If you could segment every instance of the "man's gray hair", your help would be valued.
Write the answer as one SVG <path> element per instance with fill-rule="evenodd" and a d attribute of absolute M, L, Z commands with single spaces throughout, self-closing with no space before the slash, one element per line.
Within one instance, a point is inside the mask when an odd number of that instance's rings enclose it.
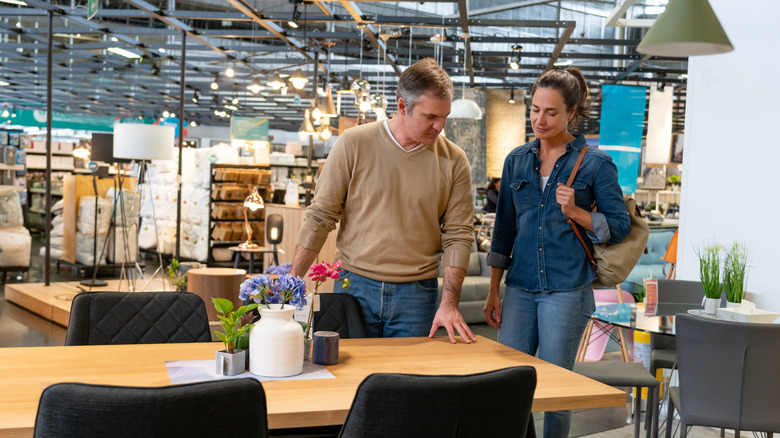
<path fill-rule="evenodd" d="M 403 71 L 399 79 L 398 87 L 396 93 L 396 99 L 403 98 L 409 112 L 411 113 L 412 109 L 421 99 L 424 94 L 429 93 L 435 97 L 452 101 L 454 96 L 453 85 L 452 81 L 444 69 L 433 58 L 425 58 L 418 61 Z"/>

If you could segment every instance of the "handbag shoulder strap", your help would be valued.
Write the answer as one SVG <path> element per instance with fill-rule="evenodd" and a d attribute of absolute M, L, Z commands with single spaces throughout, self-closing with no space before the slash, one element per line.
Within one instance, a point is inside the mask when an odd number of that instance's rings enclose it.
<path fill-rule="evenodd" d="M 591 265 L 595 268 L 595 262 L 591 253 L 585 241 L 577 227 L 574 222 L 569 218 L 567 218 L 567 221 L 585 250 L 589 261 Z M 582 161 L 589 148 L 590 147 L 586 146 L 581 151 L 575 163 L 571 174 L 565 186 L 571 187 L 574 180 L 578 171 Z"/>

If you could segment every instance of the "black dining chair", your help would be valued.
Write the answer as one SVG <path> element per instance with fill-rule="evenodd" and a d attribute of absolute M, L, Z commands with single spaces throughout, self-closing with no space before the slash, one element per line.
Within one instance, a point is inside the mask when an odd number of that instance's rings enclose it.
<path fill-rule="evenodd" d="M 60 383 L 47 387 L 41 395 L 33 434 L 34 438 L 179 437 L 268 437 L 266 397 L 261 383 L 254 379 L 241 378 L 161 387 L 135 387 L 100 385 L 76 383 Z"/>
<path fill-rule="evenodd" d="M 371 374 L 360 384 L 345 422 L 339 436 L 344 438 L 447 437 L 525 437 L 531 420 L 531 408 L 537 379 L 535 368 L 527 366 L 519 366 L 483 373 L 467 375 L 447 375 Z"/>
<path fill-rule="evenodd" d="M 362 314 L 362 310 L 358 301 L 353 295 L 338 293 L 324 293 L 319 294 L 320 306 L 319 311 L 313 313 L 313 326 L 315 330 L 333 331 L 339 333 L 339 337 L 343 339 L 348 338 L 363 338 L 367 337 Z"/>
<path fill-rule="evenodd" d="M 703 426 L 733 429 L 737 437 L 742 430 L 771 433 L 780 431 L 780 374 L 777 369 L 780 359 L 780 325 L 734 322 L 690 315 L 679 315 L 676 319 L 677 349 L 677 361 L 679 376 L 679 386 L 670 388 L 667 422 L 672 418 L 676 408 L 680 418 L 680 437 L 685 438 L 689 426 Z M 667 425 L 666 438 L 672 437 L 672 428 Z"/>
<path fill-rule="evenodd" d="M 76 295 L 73 300 L 65 342 L 66 346 L 77 345 L 138 344 L 165 343 L 208 342 L 212 341 L 205 305 L 202 299 L 196 294 L 185 292 L 86 292 Z"/>
<path fill-rule="evenodd" d="M 647 437 L 658 437 L 658 411 L 655 405 L 658 398 L 660 382 L 649 373 L 643 364 L 634 362 L 598 361 L 596 362 L 575 362 L 573 371 L 604 384 L 616 387 L 627 387 L 634 388 L 637 394 L 641 394 L 642 388 L 647 388 L 647 398 L 645 422 L 645 426 Z M 640 437 L 641 404 L 638 397 L 634 404 L 634 438 Z"/>

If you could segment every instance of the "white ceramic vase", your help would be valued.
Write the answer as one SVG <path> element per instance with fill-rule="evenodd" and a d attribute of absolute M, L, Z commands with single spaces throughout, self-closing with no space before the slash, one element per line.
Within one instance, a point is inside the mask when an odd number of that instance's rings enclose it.
<path fill-rule="evenodd" d="M 712 315 L 715 315 L 720 304 L 720 299 L 716 298 L 704 298 L 704 309 L 705 313 Z"/>
<path fill-rule="evenodd" d="M 304 335 L 301 325 L 292 319 L 295 311 L 295 305 L 285 304 L 282 310 L 280 304 L 271 304 L 270 307 L 262 304 L 258 309 L 261 314 L 261 319 L 252 330 L 250 337 L 250 373 L 258 375 L 272 377 L 282 377 L 301 374 L 303 366 L 303 353 Z"/>

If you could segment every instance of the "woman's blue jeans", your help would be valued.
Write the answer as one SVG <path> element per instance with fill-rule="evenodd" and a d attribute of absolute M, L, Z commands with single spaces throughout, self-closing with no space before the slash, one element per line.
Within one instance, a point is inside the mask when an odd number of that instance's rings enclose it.
<path fill-rule="evenodd" d="M 349 289 L 343 290 L 339 284 L 334 283 L 334 293 L 348 293 L 356 297 L 362 309 L 366 332 L 368 337 L 415 337 L 428 336 L 431 328 L 437 307 L 438 297 L 438 280 L 435 278 L 409 282 L 397 283 L 376 281 L 345 270 L 341 274 L 341 279 L 349 278 L 350 282 Z"/>
<path fill-rule="evenodd" d="M 583 332 L 595 308 L 594 294 L 591 286 L 568 292 L 532 293 L 523 291 L 507 285 L 501 311 L 501 324 L 498 334 L 498 342 L 531 355 L 537 355 L 540 359 L 570 370 L 573 368 L 576 354 Z M 571 417 L 570 411 L 545 412 L 544 427 L 544 438 L 568 437 Z"/>

